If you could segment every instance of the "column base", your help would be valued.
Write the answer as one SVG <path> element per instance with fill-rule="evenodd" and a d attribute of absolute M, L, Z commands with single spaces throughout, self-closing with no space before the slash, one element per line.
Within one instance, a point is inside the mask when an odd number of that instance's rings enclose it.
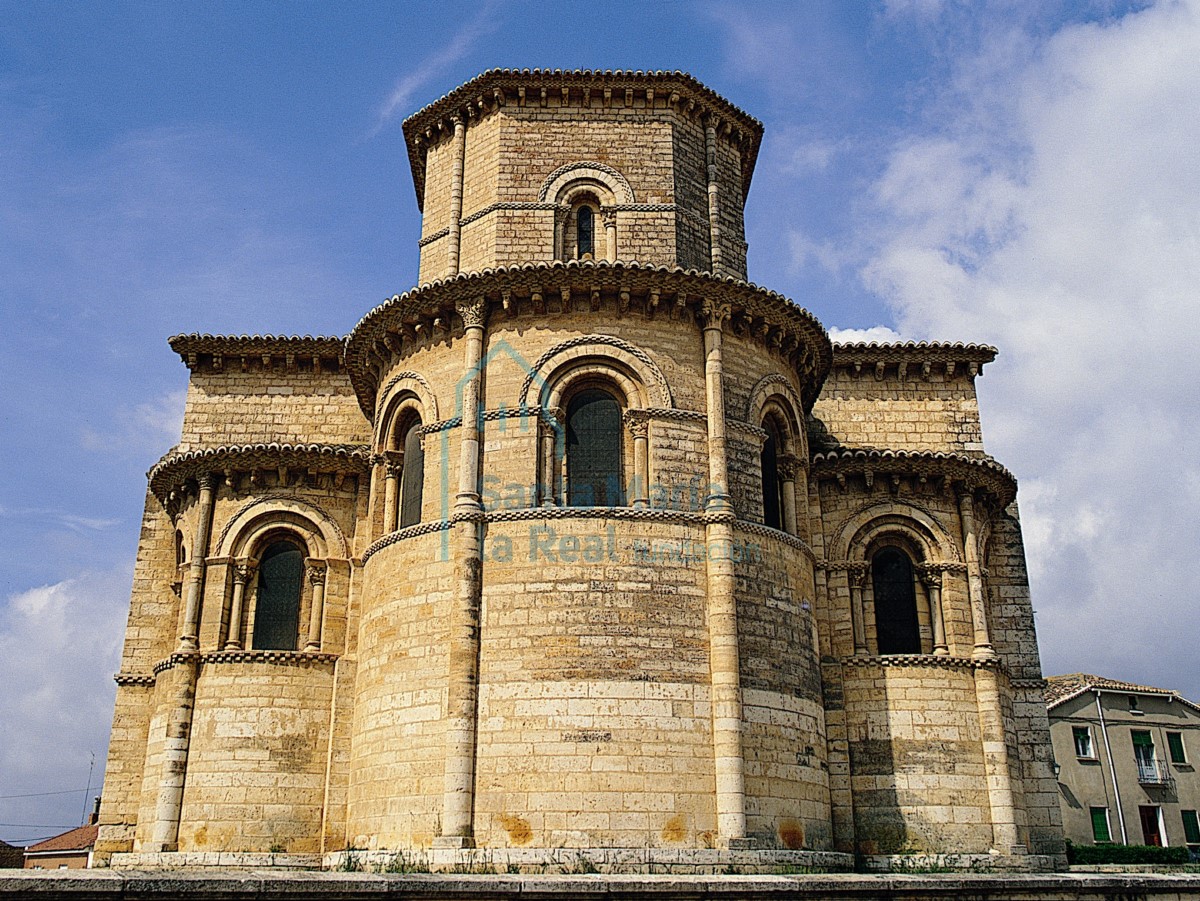
<path fill-rule="evenodd" d="M 472 837 L 464 836 L 438 836 L 433 839 L 432 846 L 433 849 L 459 850 L 474 848 L 474 841 Z"/>

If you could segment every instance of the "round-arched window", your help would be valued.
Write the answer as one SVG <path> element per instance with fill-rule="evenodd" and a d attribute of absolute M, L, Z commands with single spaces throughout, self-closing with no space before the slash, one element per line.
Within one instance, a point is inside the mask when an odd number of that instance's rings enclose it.
<path fill-rule="evenodd" d="M 584 205 L 578 208 L 576 215 L 577 239 L 577 255 L 579 259 L 595 256 L 595 215 L 593 210 L 590 206 Z"/>
<path fill-rule="evenodd" d="M 920 654 L 921 648 L 912 562 L 904 550 L 889 545 L 877 551 L 872 558 L 872 574 L 878 654 Z"/>
<path fill-rule="evenodd" d="M 298 545 L 288 540 L 277 540 L 268 545 L 260 558 L 258 569 L 258 584 L 252 648 L 266 650 L 296 650 L 299 632 L 300 599 L 303 581 L 304 553 Z"/>
<path fill-rule="evenodd" d="M 761 454 L 761 472 L 764 524 L 775 529 L 783 529 L 781 507 L 781 489 L 778 473 L 778 455 L 782 446 L 782 440 L 777 425 L 772 417 L 768 417 L 763 424 L 767 434 Z"/>
<path fill-rule="evenodd" d="M 571 506 L 617 506 L 623 503 L 621 485 L 621 406 L 613 395 L 601 388 L 588 388 L 577 393 L 569 402 L 567 408 L 566 462 L 567 476 L 567 503 Z"/>

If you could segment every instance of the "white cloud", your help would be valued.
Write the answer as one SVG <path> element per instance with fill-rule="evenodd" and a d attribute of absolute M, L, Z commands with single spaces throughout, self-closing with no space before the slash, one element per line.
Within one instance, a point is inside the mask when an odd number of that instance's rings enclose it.
<path fill-rule="evenodd" d="M 874 326 L 867 328 L 844 328 L 833 327 L 829 328 L 830 339 L 835 343 L 858 343 L 862 342 L 887 343 L 895 342 L 904 340 L 901 334 L 886 326 Z"/>
<path fill-rule="evenodd" d="M 163 448 L 171 446 L 177 442 L 181 433 L 186 396 L 185 388 L 166 392 L 151 400 L 131 406 L 118 408 L 105 428 L 84 427 L 81 441 L 86 449 L 108 453 L 126 453 L 140 456 L 161 454 Z"/>
<path fill-rule="evenodd" d="M 963 63 L 954 84 L 987 94 L 944 98 L 931 127 L 898 143 L 875 189 L 876 252 L 862 271 L 868 285 L 887 299 L 906 335 L 995 342 L 1002 353 L 980 384 L 989 449 L 1025 479 L 1022 506 L 1044 658 L 1048 670 L 1094 670 L 1116 677 L 1167 684 L 1200 698 L 1193 646 L 1195 549 L 1200 530 L 1198 509 L 1200 417 L 1195 391 L 1200 375 L 1195 295 L 1200 259 L 1200 119 L 1190 114 L 1200 93 L 1200 26 L 1193 4 L 1163 3 L 1103 24 L 1065 26 L 1029 55 L 1008 34 Z"/>
<path fill-rule="evenodd" d="M 92 572 L 6 597 L 0 605 L 0 683 L 5 690 L 4 722 L 0 734 L 0 771 L 5 795 L 78 790 L 77 794 L 0 800 L 0 822 L 67 827 L 78 824 L 89 801 L 84 795 L 91 753 L 96 755 L 96 769 L 92 779 L 92 795 L 99 794 L 115 693 L 112 677 L 117 667 L 132 574 L 126 567 L 108 572 Z M 55 829 L 22 829 L 5 827 L 1 836 L 12 841 L 55 833 Z"/>
<path fill-rule="evenodd" d="M 476 16 L 467 22 L 455 33 L 447 44 L 434 50 L 417 63 L 406 65 L 407 73 L 396 82 L 388 98 L 380 108 L 372 135 L 376 134 L 399 112 L 406 113 L 411 111 L 413 99 L 425 86 L 469 55 L 479 41 L 496 30 L 500 23 L 497 13 L 498 3 L 493 1 L 483 4 Z"/>

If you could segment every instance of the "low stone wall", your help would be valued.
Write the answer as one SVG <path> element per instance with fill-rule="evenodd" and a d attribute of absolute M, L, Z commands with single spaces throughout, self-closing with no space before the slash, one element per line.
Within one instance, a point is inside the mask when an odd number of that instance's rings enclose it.
<path fill-rule="evenodd" d="M 1200 875 L 1131 874 L 1127 875 L 1071 874 L 868 875 L 862 874 L 746 876 L 563 875 L 559 876 L 387 874 L 258 871 L 160 872 L 78 870 L 74 871 L 16 871 L 0 877 L 0 898 L 35 898 L 41 901 L 139 901 L 143 899 L 245 899 L 269 897 L 275 901 L 320 897 L 326 901 L 370 901 L 402 895 L 411 901 L 448 901 L 535 898 L 541 901 L 603 896 L 614 901 L 625 899 L 746 899 L 783 898 L 813 901 L 926 901 L 932 899 L 1007 901 L 1099 901 L 1137 899 L 1171 901 L 1200 898 Z"/>

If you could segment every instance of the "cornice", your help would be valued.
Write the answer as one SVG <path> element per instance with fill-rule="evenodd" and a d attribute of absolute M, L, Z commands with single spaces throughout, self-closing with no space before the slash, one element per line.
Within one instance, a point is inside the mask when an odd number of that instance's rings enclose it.
<path fill-rule="evenodd" d="M 909 342 L 890 343 L 860 342 L 833 344 L 833 370 L 845 369 L 852 377 L 870 371 L 877 378 L 883 378 L 887 367 L 894 366 L 898 377 L 902 380 L 909 378 L 928 378 L 934 365 L 941 367 L 949 378 L 958 375 L 972 378 L 979 374 L 984 364 L 992 362 L 999 353 L 994 346 L 959 342 Z"/>
<path fill-rule="evenodd" d="M 528 312 L 536 316 L 551 316 L 567 302 L 603 316 L 684 317 L 694 321 L 704 303 L 718 300 L 729 306 L 732 317 L 727 326 L 732 334 L 750 337 L 782 355 L 802 375 L 804 408 L 811 409 L 832 363 L 832 348 L 825 329 L 810 312 L 778 293 L 735 278 L 679 268 L 628 262 L 586 261 L 554 261 L 496 267 L 437 280 L 389 298 L 365 315 L 346 338 L 346 367 L 365 416 L 372 418 L 382 369 L 395 358 L 460 324 L 454 305 L 465 297 L 482 298 L 490 306 L 492 321 Z"/>
<path fill-rule="evenodd" d="M 250 335 L 228 336 L 194 333 L 174 335 L 167 342 L 190 370 L 195 370 L 203 361 L 219 372 L 227 365 L 239 365 L 245 371 L 252 361 L 270 366 L 273 358 L 285 359 L 290 369 L 298 359 L 312 359 L 318 366 L 322 363 L 340 365 L 344 354 L 344 338 L 331 336 L 296 336 Z"/>
<path fill-rule="evenodd" d="M 164 456 L 147 474 L 151 490 L 162 503 L 186 481 L 202 474 L 263 470 L 294 469 L 321 474 L 364 475 L 369 469 L 369 448 L 365 445 L 343 445 L 260 443 L 244 445 L 230 445 L 183 452 L 173 451 Z"/>
<path fill-rule="evenodd" d="M 971 490 L 980 490 L 993 496 L 1000 508 L 1006 507 L 1016 497 L 1017 483 L 1015 477 L 1003 466 L 990 457 L 973 457 L 957 453 L 866 448 L 841 448 L 812 456 L 811 475 L 817 479 L 837 479 L 843 486 L 848 475 L 864 475 L 869 483 L 879 475 L 914 476 L 925 479 L 938 478 L 943 479 L 943 489 L 948 490 L 957 482 Z"/>
<path fill-rule="evenodd" d="M 499 68 L 485 71 L 408 117 L 403 124 L 418 206 L 423 209 L 426 147 L 453 132 L 452 120 L 456 117 L 468 123 L 507 105 L 545 106 L 553 94 L 558 106 L 570 104 L 606 108 L 616 104 L 630 106 L 636 97 L 644 106 L 648 103 L 664 111 L 669 109 L 722 124 L 722 133 L 742 149 L 742 195 L 747 195 L 764 130 L 761 123 L 686 72 L 659 70 L 509 69 Z"/>

